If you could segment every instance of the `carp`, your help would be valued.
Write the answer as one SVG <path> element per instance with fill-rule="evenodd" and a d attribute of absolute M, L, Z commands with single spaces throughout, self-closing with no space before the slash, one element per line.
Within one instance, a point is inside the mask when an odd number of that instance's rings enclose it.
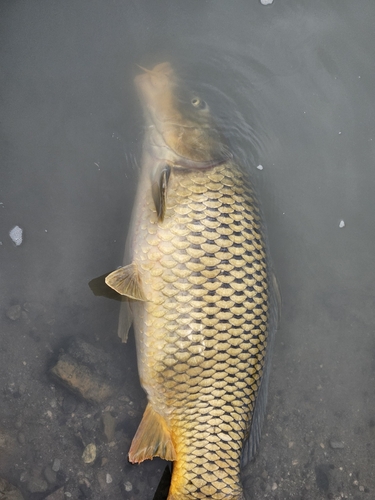
<path fill-rule="evenodd" d="M 126 298 L 134 325 L 140 382 L 147 394 L 148 403 L 129 452 L 129 460 L 135 464 L 157 456 L 174 463 L 168 500 L 204 499 L 235 500 L 244 499 L 239 470 L 253 457 L 257 447 L 266 404 L 270 346 L 276 326 L 275 281 L 269 261 L 262 215 L 248 172 L 236 161 L 213 119 L 208 105 L 200 96 L 185 89 L 169 63 L 162 63 L 136 77 L 135 83 L 143 108 L 146 124 L 141 171 L 128 243 L 127 264 L 107 276 L 106 283 Z M 125 339 L 130 324 L 122 322 L 121 336 Z"/>

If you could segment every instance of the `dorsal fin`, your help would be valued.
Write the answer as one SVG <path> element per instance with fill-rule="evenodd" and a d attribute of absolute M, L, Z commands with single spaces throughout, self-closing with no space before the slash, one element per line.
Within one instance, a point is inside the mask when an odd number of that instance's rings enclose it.
<path fill-rule="evenodd" d="M 138 272 L 137 266 L 133 263 L 123 267 L 122 267 L 109 274 L 105 279 L 106 284 L 120 294 L 129 298 L 137 300 L 145 301 L 146 299 L 142 289 Z"/>
<path fill-rule="evenodd" d="M 151 459 L 154 457 L 159 457 L 166 460 L 172 461 L 176 460 L 176 453 L 172 441 L 169 429 L 165 420 L 160 414 L 153 410 L 150 404 L 148 403 L 141 422 L 133 439 L 129 453 L 129 461 L 133 463 L 139 463 L 147 459 Z"/>

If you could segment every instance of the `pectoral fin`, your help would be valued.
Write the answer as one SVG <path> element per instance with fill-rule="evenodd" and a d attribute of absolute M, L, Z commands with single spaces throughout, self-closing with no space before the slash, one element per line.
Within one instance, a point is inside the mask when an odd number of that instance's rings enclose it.
<path fill-rule="evenodd" d="M 139 463 L 147 459 L 151 459 L 154 457 L 159 457 L 166 460 L 172 461 L 176 460 L 176 455 L 169 430 L 167 424 L 162 416 L 153 410 L 149 403 L 146 408 L 141 422 L 133 439 L 129 453 L 129 461 L 133 463 Z"/>
<path fill-rule="evenodd" d="M 120 294 L 129 298 L 137 300 L 145 301 L 146 299 L 142 289 L 138 272 L 136 265 L 133 263 L 131 264 L 120 268 L 108 275 L 105 279 L 106 284 Z"/>
<path fill-rule="evenodd" d="M 167 165 L 161 169 L 156 171 L 152 184 L 152 194 L 158 218 L 161 223 L 163 221 L 166 209 L 166 202 L 167 190 L 168 182 L 170 174 L 170 167 Z"/>

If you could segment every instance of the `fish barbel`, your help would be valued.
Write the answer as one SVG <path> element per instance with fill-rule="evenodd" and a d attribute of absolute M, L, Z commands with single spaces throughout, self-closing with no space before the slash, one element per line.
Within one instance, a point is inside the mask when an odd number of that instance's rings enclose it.
<path fill-rule="evenodd" d="M 129 263 L 106 277 L 107 284 L 128 299 L 134 323 L 140 381 L 148 396 L 148 404 L 130 448 L 129 459 L 133 464 L 157 456 L 174 462 L 168 500 L 214 499 L 239 500 L 244 498 L 240 477 L 240 467 L 251 459 L 257 447 L 266 403 L 270 343 L 275 327 L 273 298 L 275 285 L 268 261 L 261 213 L 247 173 L 235 161 L 213 121 L 207 104 L 198 96 L 185 91 L 169 63 L 163 63 L 137 76 L 135 82 L 144 111 L 146 126 L 141 173 L 128 242 Z"/>

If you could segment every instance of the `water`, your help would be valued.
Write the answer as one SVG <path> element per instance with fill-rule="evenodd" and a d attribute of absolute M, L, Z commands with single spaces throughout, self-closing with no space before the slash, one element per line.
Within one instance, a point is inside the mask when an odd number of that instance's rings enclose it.
<path fill-rule="evenodd" d="M 281 499 L 370 498 L 375 495 L 374 308 L 374 230 L 375 88 L 373 57 L 375 6 L 370 0 L 309 1 L 277 0 L 268 7 L 257 1 L 136 1 L 50 2 L 2 1 L 0 19 L 1 156 L 0 169 L 1 336 L 0 353 L 0 475 L 21 487 L 26 499 L 43 498 L 60 486 L 74 498 L 91 493 L 91 499 L 152 498 L 165 466 L 158 460 L 136 467 L 126 464 L 127 447 L 140 417 L 144 397 L 137 383 L 133 341 L 122 347 L 116 337 L 118 302 L 93 295 L 87 282 L 120 265 L 136 182 L 143 120 L 132 82 L 138 64 L 148 67 L 168 59 L 179 74 L 209 102 L 238 156 L 248 163 L 262 199 L 273 258 L 283 298 L 282 320 L 275 344 L 268 411 L 259 453 L 244 475 L 248 498 Z M 122 398 L 109 403 L 117 424 L 114 445 L 104 441 L 100 425 L 105 406 L 74 400 L 70 408 L 66 389 L 52 383 L 47 372 L 70 337 L 80 337 L 109 354 L 121 373 Z M 44 469 L 56 459 L 62 460 L 55 482 L 45 484 L 44 492 L 32 493 L 32 478 L 45 479 Z M 80 456 L 90 440 L 97 442 L 99 457 L 93 466 L 84 465 Z M 8 233 L 16 226 L 23 228 L 22 244 L 16 248 Z M 136 406 L 133 414 L 126 398 Z"/>

